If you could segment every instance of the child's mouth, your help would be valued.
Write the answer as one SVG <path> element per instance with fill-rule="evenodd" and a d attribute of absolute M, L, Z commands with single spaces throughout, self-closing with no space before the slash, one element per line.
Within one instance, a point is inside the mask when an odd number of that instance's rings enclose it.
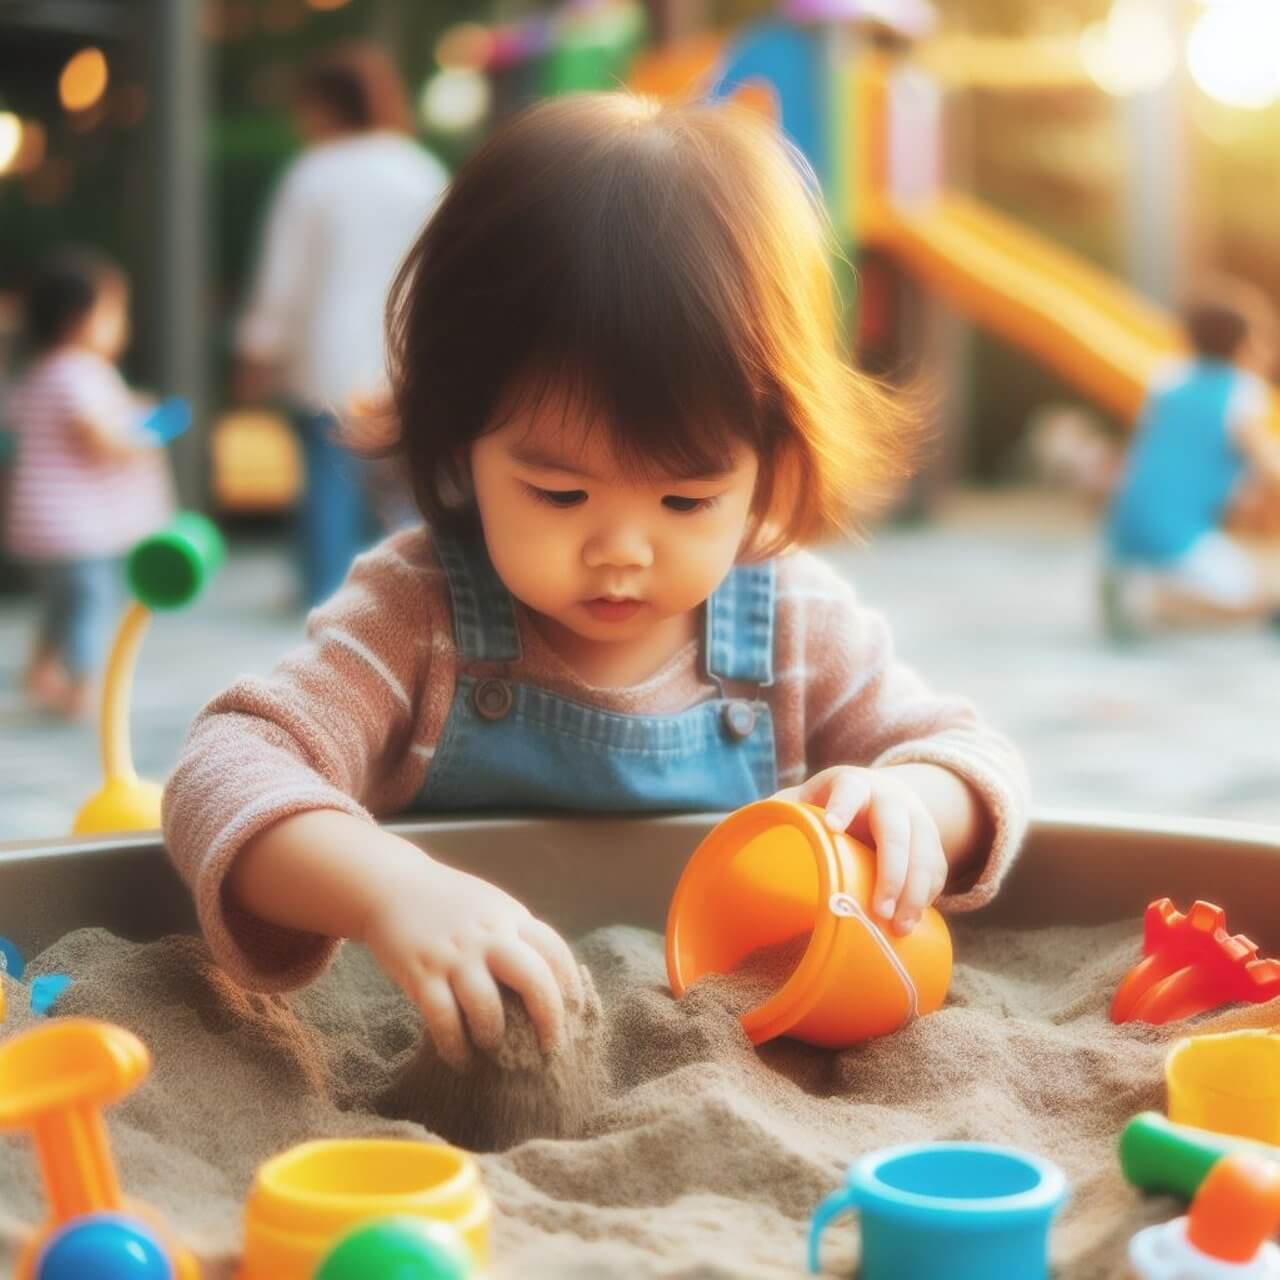
<path fill-rule="evenodd" d="M 636 614 L 642 606 L 642 602 L 637 599 L 598 597 L 584 602 L 583 606 L 590 615 L 597 620 L 605 622 L 625 622 Z"/>

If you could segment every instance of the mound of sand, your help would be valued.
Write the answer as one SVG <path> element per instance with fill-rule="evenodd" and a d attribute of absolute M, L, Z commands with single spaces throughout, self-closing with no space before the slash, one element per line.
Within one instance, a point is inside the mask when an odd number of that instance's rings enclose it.
<path fill-rule="evenodd" d="M 210 1280 L 228 1280 L 238 1245 L 242 1204 L 258 1163 L 294 1143 L 319 1136 L 424 1135 L 423 1126 L 384 1114 L 412 1115 L 434 1132 L 503 1152 L 479 1157 L 496 1209 L 497 1277 L 781 1277 L 801 1274 L 807 1218 L 857 1154 L 887 1144 L 925 1139 L 977 1139 L 1014 1144 L 1057 1160 L 1072 1181 L 1072 1199 L 1053 1236 L 1060 1277 L 1119 1277 L 1126 1240 L 1139 1226 L 1175 1215 L 1174 1201 L 1141 1201 L 1122 1181 L 1113 1152 L 1120 1129 L 1133 1112 L 1162 1105 L 1162 1053 L 1182 1028 L 1112 1027 L 1105 1017 L 1108 995 L 1136 954 L 1139 926 L 1028 932 L 991 931 L 964 922 L 955 929 L 958 964 L 948 1005 L 895 1036 L 836 1055 L 783 1041 L 752 1050 L 729 1008 L 725 982 L 705 983 L 677 1004 L 669 995 L 658 936 L 616 927 L 589 935 L 577 949 L 598 990 L 561 1059 L 541 1062 L 522 1011 L 511 1009 L 509 1046 L 460 1082 L 421 1048 L 418 1017 L 359 948 L 349 947 L 321 982 L 290 999 L 246 994 L 216 970 L 199 940 L 176 937 L 140 946 L 91 930 L 67 936 L 32 964 L 32 971 L 74 974 L 57 1012 L 109 1019 L 135 1030 L 154 1052 L 154 1074 L 138 1093 L 109 1113 L 111 1132 L 127 1189 L 158 1206 L 207 1262 Z M 0 1141 L 0 1272 L 8 1273 L 18 1232 L 43 1213 L 38 1183 L 25 1141 Z M 830 1275 L 849 1275 L 856 1257 L 856 1229 L 843 1224 L 832 1231 L 825 1259 Z M 1269 1024 L 1275 1011 L 1248 1009 L 1204 1021 L 1198 1030 Z M 10 1000 L 4 1035 L 31 1023 L 22 989 L 5 977 Z"/>

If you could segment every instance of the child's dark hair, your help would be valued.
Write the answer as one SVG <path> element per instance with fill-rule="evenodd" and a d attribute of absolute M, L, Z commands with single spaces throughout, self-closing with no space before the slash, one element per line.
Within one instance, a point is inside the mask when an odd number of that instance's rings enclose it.
<path fill-rule="evenodd" d="M 463 167 L 401 269 L 387 305 L 393 422 L 419 507 L 437 525 L 466 515 L 468 446 L 507 411 L 549 393 L 567 395 L 610 431 L 620 459 L 639 473 L 700 474 L 723 469 L 735 439 L 751 445 L 761 461 L 755 512 L 762 551 L 814 540 L 867 513 L 905 472 L 911 442 L 905 415 L 883 389 L 847 365 L 830 265 L 832 243 L 824 212 L 800 171 L 801 162 L 766 120 L 738 106 L 699 104 L 665 107 L 621 93 L 576 95 L 543 102 L 511 120 Z"/>
<path fill-rule="evenodd" d="M 1215 277 L 1200 281 L 1183 310 L 1183 322 L 1191 347 L 1201 358 L 1231 362 L 1238 356 L 1248 336 L 1257 329 L 1274 335 L 1276 323 L 1275 312 L 1262 292 L 1242 281 L 1227 277 Z"/>
<path fill-rule="evenodd" d="M 346 129 L 361 131 L 384 129 L 406 132 L 410 131 L 410 115 L 401 77 L 394 62 L 386 51 L 372 43 L 350 42 L 327 50 L 306 66 L 297 82 L 294 96 L 300 102 L 317 104 Z"/>
<path fill-rule="evenodd" d="M 94 307 L 103 289 L 113 285 L 123 285 L 125 277 L 120 267 L 104 254 L 86 248 L 63 248 L 49 255 L 36 267 L 25 292 L 24 317 L 27 339 L 33 351 L 38 353 L 57 346 L 68 338 Z"/>

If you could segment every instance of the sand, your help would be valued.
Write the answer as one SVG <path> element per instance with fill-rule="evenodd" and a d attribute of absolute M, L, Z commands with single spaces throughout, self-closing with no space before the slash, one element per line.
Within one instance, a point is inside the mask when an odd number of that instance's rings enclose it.
<path fill-rule="evenodd" d="M 57 1011 L 116 1020 L 141 1035 L 155 1055 L 154 1075 L 136 1094 L 110 1112 L 110 1128 L 127 1189 L 159 1206 L 206 1262 L 209 1280 L 229 1280 L 237 1249 L 241 1207 L 256 1166 L 270 1155 L 309 1137 L 378 1134 L 424 1135 L 423 1126 L 377 1113 L 391 1109 L 495 1150 L 478 1158 L 496 1205 L 496 1277 L 776 1277 L 801 1275 L 807 1218 L 857 1154 L 886 1144 L 925 1139 L 979 1139 L 1014 1144 L 1057 1160 L 1072 1181 L 1072 1200 L 1053 1235 L 1053 1255 L 1060 1277 L 1120 1277 L 1125 1243 L 1136 1228 L 1174 1215 L 1173 1200 L 1142 1200 L 1122 1182 L 1114 1155 L 1116 1137 L 1133 1112 L 1163 1105 L 1161 1062 L 1167 1044 L 1187 1028 L 1111 1027 L 1105 1016 L 1108 995 L 1137 953 L 1138 922 L 1109 928 L 1011 932 L 956 925 L 957 971 L 948 1005 L 895 1036 L 836 1055 L 783 1041 L 753 1051 L 726 1005 L 726 983 L 701 985 L 677 1004 L 667 991 L 660 938 L 631 928 L 605 928 L 577 948 L 599 991 L 600 1006 L 589 1005 L 561 1061 L 543 1062 L 513 1010 L 511 1044 L 440 1102 L 441 1068 L 419 1045 L 419 1021 L 359 948 L 346 948 L 330 975 L 290 999 L 245 994 L 219 973 L 198 940 L 178 937 L 139 946 L 93 930 L 70 934 L 33 963 L 33 973 L 63 971 L 77 977 Z M 42 1213 L 37 1181 L 26 1142 L 0 1139 L 0 1274 L 8 1274 L 16 1233 Z M 830 1275 L 850 1275 L 856 1256 L 856 1228 L 846 1221 L 831 1230 L 824 1260 Z M 1202 1019 L 1197 1030 L 1269 1025 L 1277 1011 L 1263 1006 Z M 3 977 L 10 1000 L 4 1035 L 31 1022 L 20 987 Z"/>
<path fill-rule="evenodd" d="M 544 1053 L 522 1000 L 503 987 L 505 1031 L 501 1045 L 492 1053 L 474 1049 L 467 1069 L 460 1071 L 444 1062 L 429 1038 L 397 1073 L 389 1089 L 372 1103 L 375 1110 L 385 1117 L 415 1121 L 450 1142 L 473 1152 L 504 1151 L 534 1138 L 580 1138 L 607 1099 L 608 1081 L 603 1059 L 603 1010 L 589 971 L 583 968 L 584 1007 L 566 1010 L 567 1030 L 565 1047 L 551 1054 Z"/>

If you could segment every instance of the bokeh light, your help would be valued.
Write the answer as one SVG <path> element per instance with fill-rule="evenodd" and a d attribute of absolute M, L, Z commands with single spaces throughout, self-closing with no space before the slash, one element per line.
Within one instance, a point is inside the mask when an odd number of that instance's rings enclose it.
<path fill-rule="evenodd" d="M 476 127 L 484 120 L 491 106 L 492 93 L 488 79 L 478 71 L 458 68 L 440 70 L 426 82 L 420 99 L 420 110 L 424 123 L 430 128 L 443 133 L 461 133 Z"/>
<path fill-rule="evenodd" d="M 1222 105 L 1251 110 L 1261 109 L 1280 101 L 1280 4 L 1275 0 L 1233 0 L 1212 5 L 1197 20 L 1188 39 L 1187 58 L 1191 77 L 1202 92 Z"/>
<path fill-rule="evenodd" d="M 1165 84 L 1175 72 L 1178 62 L 1178 45 L 1163 0 L 1116 0 L 1107 18 L 1086 28 L 1080 36 L 1080 56 L 1088 74 L 1105 91 L 1116 96 L 1128 96 L 1155 90 Z"/>
<path fill-rule="evenodd" d="M 16 155 L 11 162 L 10 171 L 19 174 L 29 174 L 39 169 L 45 160 L 47 152 L 47 134 L 45 128 L 39 121 L 28 119 L 21 121 L 22 129 L 21 141 Z"/>
<path fill-rule="evenodd" d="M 307 2 L 312 9 L 320 11 L 329 11 L 338 9 L 344 7 L 350 0 L 307 0 Z"/>
<path fill-rule="evenodd" d="M 74 112 L 84 111 L 94 106 L 102 97 L 108 85 L 109 71 L 106 57 L 101 50 L 95 47 L 88 47 L 77 52 L 64 67 L 59 80 L 60 99 L 65 109 Z"/>
<path fill-rule="evenodd" d="M 0 113 L 0 174 L 6 174 L 14 171 L 17 158 L 22 147 L 23 135 L 23 123 L 17 115 L 8 111 Z"/>

